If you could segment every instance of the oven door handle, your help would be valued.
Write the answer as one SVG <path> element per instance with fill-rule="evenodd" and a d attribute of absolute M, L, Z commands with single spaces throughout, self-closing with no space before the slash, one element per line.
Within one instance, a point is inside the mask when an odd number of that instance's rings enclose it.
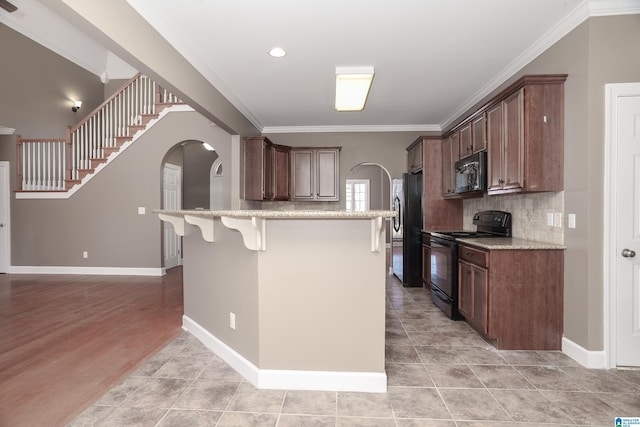
<path fill-rule="evenodd" d="M 448 304 L 452 304 L 453 300 L 445 293 L 434 285 L 432 283 L 431 289 L 433 294 L 434 294 L 440 299 L 446 303 Z"/>

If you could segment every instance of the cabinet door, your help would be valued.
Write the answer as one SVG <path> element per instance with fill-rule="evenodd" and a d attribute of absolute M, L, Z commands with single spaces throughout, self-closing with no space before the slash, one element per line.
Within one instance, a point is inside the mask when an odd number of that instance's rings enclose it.
<path fill-rule="evenodd" d="M 314 200 L 315 196 L 315 154 L 313 150 L 303 150 L 295 149 L 291 151 L 292 165 L 292 199 L 299 200 Z"/>
<path fill-rule="evenodd" d="M 261 137 L 248 137 L 243 140 L 244 144 L 244 198 L 247 200 L 262 200 L 272 197 L 272 153 L 269 149 L 270 145 L 266 139 Z"/>
<path fill-rule="evenodd" d="M 443 140 L 442 145 L 442 193 L 444 197 L 450 196 L 452 193 L 452 137 Z"/>
<path fill-rule="evenodd" d="M 458 309 L 468 322 L 473 320 L 474 308 L 473 285 L 473 268 L 471 264 L 460 260 L 458 264 L 459 269 L 458 286 Z"/>
<path fill-rule="evenodd" d="M 484 335 L 488 335 L 488 320 L 487 316 L 488 312 L 488 273 L 486 269 L 476 266 L 472 266 L 473 282 L 473 316 L 472 316 L 476 329 Z"/>
<path fill-rule="evenodd" d="M 471 130 L 471 124 L 467 124 L 460 128 L 459 133 L 459 148 L 460 152 L 459 157 L 464 158 L 472 154 L 473 150 Z"/>
<path fill-rule="evenodd" d="M 487 160 L 488 164 L 487 185 L 487 191 L 502 189 L 503 177 L 502 179 L 503 147 L 503 105 L 501 102 L 487 112 L 487 149 L 488 153 Z"/>
<path fill-rule="evenodd" d="M 321 149 L 316 151 L 316 199 L 326 201 L 335 201 L 339 200 L 339 151 L 336 149 Z"/>
<path fill-rule="evenodd" d="M 290 196 L 290 188 L 289 184 L 290 180 L 290 148 L 285 146 L 280 146 L 276 145 L 274 148 L 274 152 L 273 156 L 274 160 L 274 200 L 289 200 Z"/>
<path fill-rule="evenodd" d="M 413 173 L 411 172 L 416 172 L 422 169 L 423 165 L 422 159 L 423 155 L 422 147 L 422 143 L 418 143 L 412 147 L 408 152 L 407 157 L 407 166 L 408 172 Z"/>
<path fill-rule="evenodd" d="M 483 113 L 478 117 L 473 120 L 471 126 L 471 130 L 472 150 L 474 153 L 486 149 L 486 127 L 485 114 Z"/>
<path fill-rule="evenodd" d="M 262 147 L 263 151 L 263 200 L 273 200 L 274 196 L 274 150 L 272 145 L 264 142 Z"/>
<path fill-rule="evenodd" d="M 452 172 L 453 170 L 453 164 L 459 160 L 461 158 L 460 153 L 460 134 L 459 132 L 455 132 L 451 137 L 452 138 L 451 147 L 451 154 L 452 152 L 451 158 Z M 453 183 L 455 183 L 455 176 L 453 179 Z"/>
<path fill-rule="evenodd" d="M 523 187 L 524 159 L 524 88 L 507 98 L 503 103 L 504 107 L 504 176 L 503 189 L 515 189 Z"/>

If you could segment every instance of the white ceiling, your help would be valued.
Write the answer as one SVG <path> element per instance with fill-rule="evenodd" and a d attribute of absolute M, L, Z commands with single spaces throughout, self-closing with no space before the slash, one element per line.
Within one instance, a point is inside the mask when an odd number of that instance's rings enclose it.
<path fill-rule="evenodd" d="M 126 0 L 134 8 L 259 129 L 266 133 L 302 131 L 439 131 L 488 94 L 553 43 L 590 16 L 640 12 L 640 0 L 398 0 L 394 1 L 362 0 Z M 12 0 L 20 9 L 11 16 L 0 11 L 0 21 L 44 44 L 96 74 L 113 78 L 126 71 L 126 65 L 91 40 L 85 40 L 70 27 L 61 41 L 53 34 L 39 34 L 54 26 L 40 24 L 37 32 L 27 24 L 46 12 L 35 0 Z M 375 66 L 375 77 L 364 112 L 339 112 L 333 109 L 336 66 Z M 266 52 L 276 45 L 289 52 L 283 59 L 272 58 Z"/>

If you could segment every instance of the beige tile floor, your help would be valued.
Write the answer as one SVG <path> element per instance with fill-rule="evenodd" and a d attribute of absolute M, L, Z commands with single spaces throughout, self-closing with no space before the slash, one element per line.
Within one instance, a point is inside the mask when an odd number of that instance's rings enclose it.
<path fill-rule="evenodd" d="M 364 393 L 257 390 L 193 337 L 186 332 L 146 362 L 75 419 L 69 426 L 279 426 L 471 427 L 520 425 L 539 426 L 613 426 L 615 416 L 640 417 L 640 370 L 588 370 L 560 352 L 523 351 L 496 351 L 464 323 L 450 321 L 433 305 L 424 289 L 403 287 L 390 275 L 387 281 L 387 359 L 388 390 L 386 394 Z"/>

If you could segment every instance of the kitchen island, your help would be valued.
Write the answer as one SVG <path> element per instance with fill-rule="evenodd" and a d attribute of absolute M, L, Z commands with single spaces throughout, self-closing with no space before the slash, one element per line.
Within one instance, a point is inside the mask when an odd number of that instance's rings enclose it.
<path fill-rule="evenodd" d="M 265 211 L 255 210 L 233 211 L 162 211 L 156 211 L 161 220 L 172 223 L 177 234 L 183 236 L 183 266 L 184 308 L 183 327 L 234 368 L 256 387 L 270 389 L 335 390 L 386 392 L 385 355 L 385 286 L 386 272 L 385 229 L 387 220 L 396 214 L 392 211 Z"/>

